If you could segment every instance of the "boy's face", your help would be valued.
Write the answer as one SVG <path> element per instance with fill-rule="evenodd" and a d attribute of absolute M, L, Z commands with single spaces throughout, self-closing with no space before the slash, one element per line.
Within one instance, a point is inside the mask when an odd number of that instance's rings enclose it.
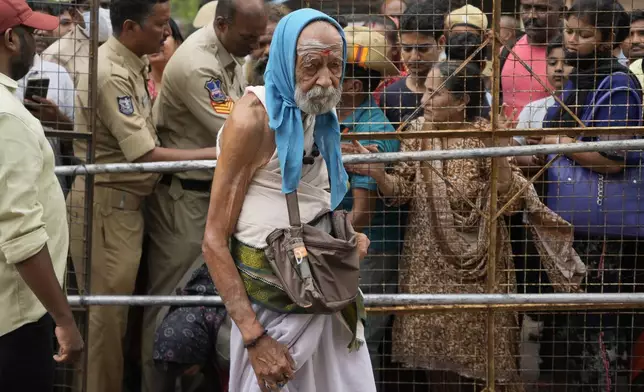
<path fill-rule="evenodd" d="M 412 75 L 418 77 L 418 76 L 425 77 L 429 72 L 433 66 L 438 60 L 442 51 L 442 47 L 444 42 L 444 37 L 441 37 L 438 42 L 431 36 L 423 35 L 416 32 L 410 33 L 402 33 L 400 37 L 401 38 L 402 58 L 405 65 Z"/>

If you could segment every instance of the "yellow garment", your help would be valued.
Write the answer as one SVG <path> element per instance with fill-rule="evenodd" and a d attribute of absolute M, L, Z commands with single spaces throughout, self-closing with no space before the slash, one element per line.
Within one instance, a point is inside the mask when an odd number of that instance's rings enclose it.
<path fill-rule="evenodd" d="M 68 231 L 63 193 L 54 171 L 54 154 L 41 125 L 14 96 L 18 83 L 0 73 L 0 158 L 0 255 L 0 337 L 26 324 L 36 322 L 46 313 L 45 309 L 17 272 L 15 265 L 34 255 L 47 245 L 59 283 L 63 283 L 68 247 Z"/>

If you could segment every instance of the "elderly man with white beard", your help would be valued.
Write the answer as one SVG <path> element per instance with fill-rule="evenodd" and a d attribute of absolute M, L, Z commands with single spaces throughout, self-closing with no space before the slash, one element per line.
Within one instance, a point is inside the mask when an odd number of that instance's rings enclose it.
<path fill-rule="evenodd" d="M 332 287 L 339 292 L 356 292 L 340 310 L 329 312 L 300 305 L 282 268 L 301 268 L 290 279 L 313 275 L 314 283 L 302 290 L 318 290 L 328 300 L 326 286 L 338 284 L 332 279 L 318 279 L 319 263 L 308 262 L 315 256 L 315 244 L 307 241 L 307 231 L 312 227 L 324 232 L 331 242 L 340 237 L 335 210 L 347 192 L 348 178 L 341 161 L 340 130 L 335 108 L 339 101 L 346 55 L 346 41 L 341 27 L 327 15 L 311 9 L 302 9 L 285 16 L 276 27 L 265 77 L 266 87 L 249 87 L 244 97 L 238 101 L 218 136 L 218 164 L 214 179 L 203 247 L 204 256 L 214 282 L 234 323 L 230 341 L 231 362 L 229 388 L 231 392 L 281 391 L 292 392 L 375 392 L 375 384 L 368 352 L 364 345 L 364 308 L 358 288 L 359 261 L 365 256 L 369 245 L 368 239 L 348 226 L 351 251 L 338 260 L 355 259 L 355 266 L 335 275 L 348 287 Z M 291 263 L 283 263 L 273 254 L 275 233 L 301 227 L 295 223 L 301 219 L 304 226 L 300 244 L 290 248 Z M 342 279 L 348 275 L 355 276 L 355 282 Z M 332 274 L 334 265 L 322 265 Z M 294 219 L 291 213 L 298 209 L 300 216 Z M 285 201 L 292 195 L 298 195 L 295 200 Z"/>

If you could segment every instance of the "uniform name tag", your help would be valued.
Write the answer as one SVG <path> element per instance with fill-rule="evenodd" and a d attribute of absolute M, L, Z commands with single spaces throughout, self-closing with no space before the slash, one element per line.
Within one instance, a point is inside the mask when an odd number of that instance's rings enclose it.
<path fill-rule="evenodd" d="M 117 98 L 117 100 L 119 108 L 119 112 L 125 115 L 131 115 L 134 113 L 134 109 L 132 100 L 131 96 L 122 96 Z"/>

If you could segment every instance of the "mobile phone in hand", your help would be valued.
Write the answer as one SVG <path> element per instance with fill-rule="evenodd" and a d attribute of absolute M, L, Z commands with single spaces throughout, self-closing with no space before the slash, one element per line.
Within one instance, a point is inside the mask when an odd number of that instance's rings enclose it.
<path fill-rule="evenodd" d="M 33 96 L 39 96 L 37 97 L 47 98 L 48 90 L 50 82 L 49 78 L 37 78 L 32 79 L 28 79 L 24 97 L 26 99 L 32 99 Z"/>

